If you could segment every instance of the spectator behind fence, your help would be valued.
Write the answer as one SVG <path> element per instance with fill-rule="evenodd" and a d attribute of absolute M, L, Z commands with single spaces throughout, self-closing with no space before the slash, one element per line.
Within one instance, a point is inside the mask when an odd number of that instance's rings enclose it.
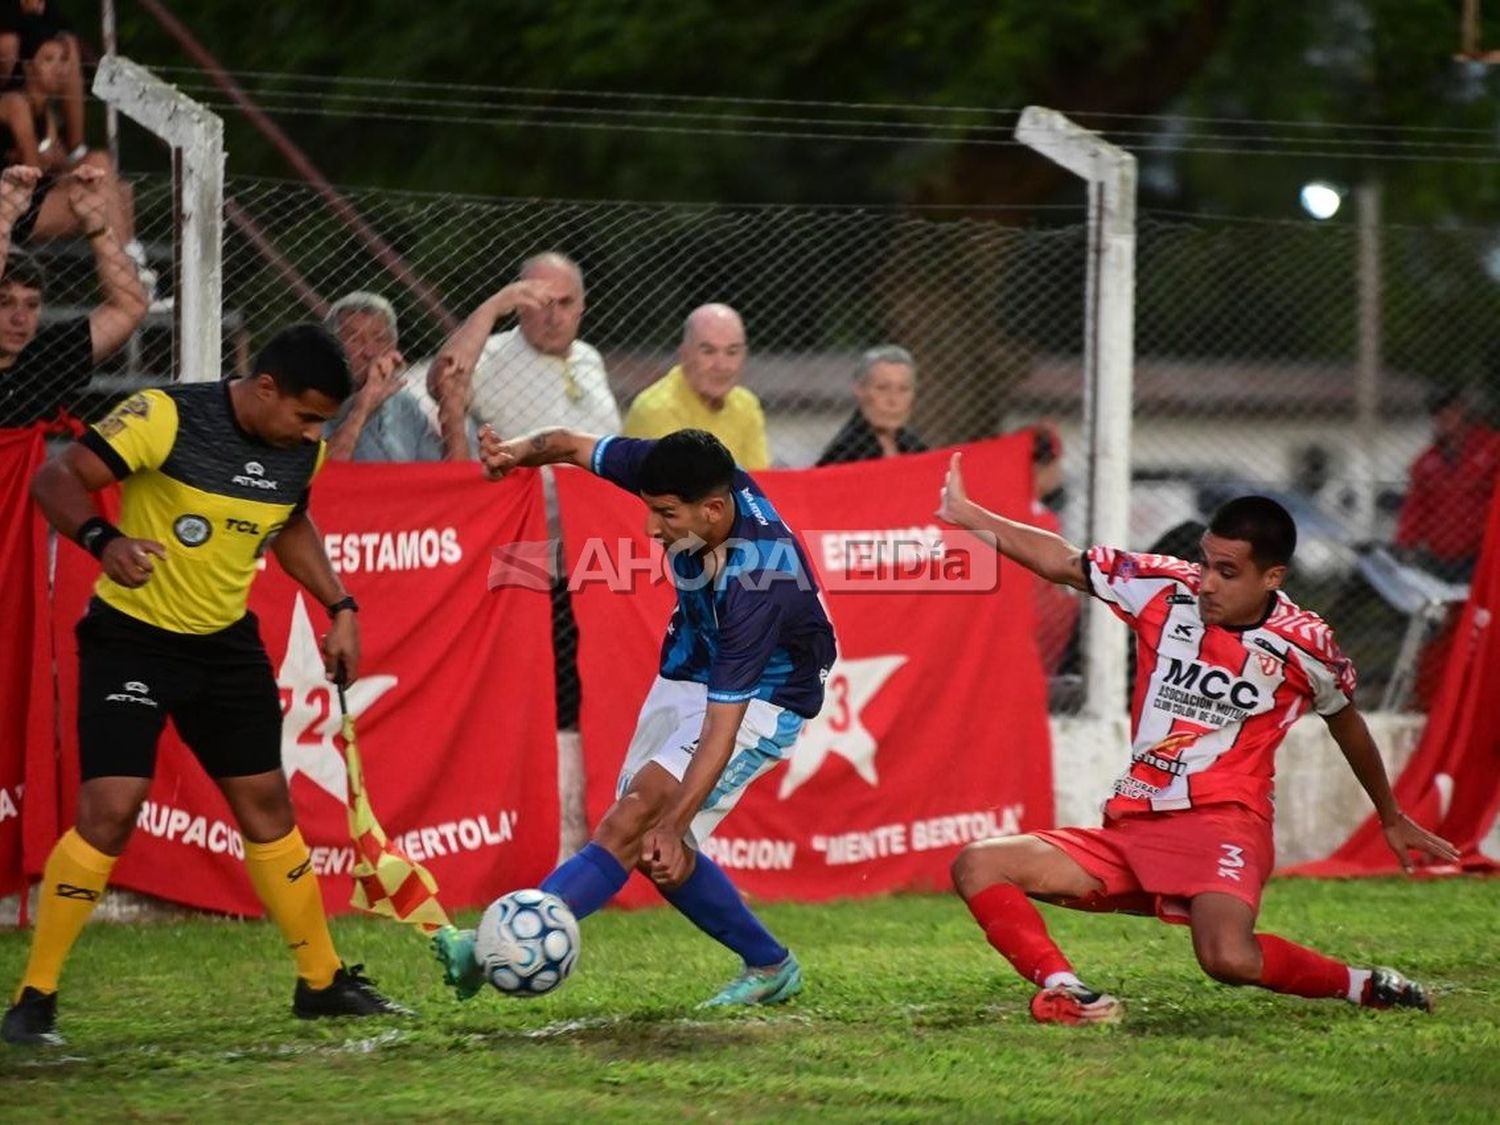
<path fill-rule="evenodd" d="M 1474 417 L 1472 407 L 1464 390 L 1449 387 L 1432 393 L 1427 404 L 1433 427 L 1433 442 L 1411 466 L 1407 491 L 1400 510 L 1394 542 L 1414 562 L 1451 581 L 1466 582 L 1472 577 L 1486 525 L 1485 519 L 1500 463 L 1500 435 Z"/>
<path fill-rule="evenodd" d="M 112 160 L 105 151 L 66 151 L 50 106 L 67 95 L 69 48 L 66 36 L 56 35 L 35 44 L 23 43 L 23 85 L 0 95 L 0 151 L 8 163 L 39 167 L 44 176 L 32 195 L 29 207 L 15 222 L 10 236 L 15 246 L 85 233 L 69 205 L 67 176 L 71 169 L 91 168 L 101 173 L 100 188 L 107 219 L 127 254 L 140 268 L 145 266 L 144 252 L 134 238 L 134 211 L 130 187 L 116 177 Z"/>
<path fill-rule="evenodd" d="M 393 305 L 381 295 L 357 290 L 338 299 L 329 310 L 325 326 L 337 336 L 350 364 L 355 391 L 325 428 L 328 459 L 379 462 L 466 460 L 471 457 L 466 414 L 468 403 L 461 388 L 445 388 L 437 403 L 440 433 L 435 432 L 417 396 L 405 387 L 401 375 L 406 362 L 398 348 L 398 321 Z"/>
<path fill-rule="evenodd" d="M 148 304 L 133 267 L 107 219 L 104 173 L 95 168 L 81 168 L 67 185 L 67 202 L 74 219 L 90 244 L 104 301 L 89 314 L 41 325 L 46 280 L 40 267 L 25 254 L 11 251 L 11 232 L 16 219 L 27 210 L 41 173 L 35 167 L 13 166 L 0 173 L 0 426 L 18 426 L 52 417 L 59 408 L 72 405 L 93 376 L 96 367 L 126 342 L 145 316 Z"/>
<path fill-rule="evenodd" d="M 0 0 L 0 91 L 24 86 L 24 74 L 19 66 L 21 58 L 33 56 L 37 43 L 60 37 L 67 49 L 67 71 L 60 100 L 63 113 L 62 135 L 71 160 L 74 164 L 86 154 L 84 96 L 80 47 L 71 23 L 55 0 Z"/>
<path fill-rule="evenodd" d="M 548 250 L 523 261 L 517 280 L 503 287 L 474 310 L 432 362 L 427 379 L 430 392 L 436 397 L 451 383 L 472 391 L 474 417 L 507 438 L 554 426 L 610 435 L 620 430 L 620 416 L 600 353 L 577 337 L 586 304 L 583 274 L 577 263 L 562 253 Z M 577 660 L 578 631 L 562 573 L 552 587 L 556 703 L 562 785 L 581 784 L 581 752 L 576 735 L 581 697 Z M 551 469 L 542 470 L 549 536 L 559 544 L 562 535 Z M 580 817 L 565 810 L 564 849 L 580 844 L 587 834 Z M 517 327 L 494 334 L 497 320 L 515 311 Z"/>
<path fill-rule="evenodd" d="M 1059 674 L 1074 642 L 1082 602 L 1076 591 L 1038 577 L 1034 585 L 1034 605 L 1037 643 L 1044 670 L 1048 676 Z M 1032 428 L 1032 499 L 1030 524 L 1059 535 L 1063 532 L 1061 521 L 1053 506 L 1061 495 L 1064 481 L 1061 440 L 1055 426 L 1045 420 Z"/>
<path fill-rule="evenodd" d="M 657 381 L 641 391 L 632 404 L 625 420 L 624 435 L 636 438 L 659 438 L 681 429 L 702 429 L 712 434 L 727 446 L 737 463 L 746 470 L 766 469 L 770 462 L 764 414 L 757 396 L 739 383 L 748 354 L 745 329 L 738 313 L 728 305 L 713 303 L 696 308 L 686 320 L 679 349 L 679 364 Z"/>
<path fill-rule="evenodd" d="M 428 390 L 437 398 L 446 383 L 472 384 L 472 415 L 478 423 L 491 425 L 501 435 L 523 434 L 553 424 L 599 433 L 617 433 L 620 428 L 620 416 L 600 353 L 577 337 L 585 307 L 585 284 L 579 266 L 564 254 L 546 251 L 524 261 L 518 277 L 480 305 L 445 345 L 430 367 L 427 379 Z M 495 322 L 515 311 L 517 326 L 495 334 Z"/>
<path fill-rule="evenodd" d="M 853 392 L 858 407 L 820 455 L 817 465 L 862 461 L 924 451 L 929 448 L 907 425 L 915 400 L 916 363 L 907 349 L 893 345 L 886 345 L 865 351 L 855 372 Z"/>

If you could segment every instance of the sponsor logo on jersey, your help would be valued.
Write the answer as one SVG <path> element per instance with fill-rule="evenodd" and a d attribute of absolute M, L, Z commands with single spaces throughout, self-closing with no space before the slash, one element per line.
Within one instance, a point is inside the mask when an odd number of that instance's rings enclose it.
<path fill-rule="evenodd" d="M 1233 677 L 1223 669 L 1204 665 L 1198 661 L 1183 661 L 1171 657 L 1162 682 L 1164 687 L 1169 686 L 1180 688 L 1187 692 L 1194 692 L 1212 701 L 1228 700 L 1234 707 L 1244 710 L 1254 710 L 1260 704 L 1260 688 L 1253 682 Z"/>
<path fill-rule="evenodd" d="M 1197 598 L 1190 594 L 1173 593 L 1167 596 L 1167 604 L 1172 605 L 1192 605 L 1197 603 Z"/>
<path fill-rule="evenodd" d="M 769 522 L 755 496 L 748 487 L 740 490 L 739 497 L 745 508 L 760 526 L 769 526 Z"/>
<path fill-rule="evenodd" d="M 1191 640 L 1195 626 L 1190 623 L 1184 622 L 1179 622 L 1175 624 L 1171 634 L 1172 639 Z"/>
<path fill-rule="evenodd" d="M 184 546 L 197 547 L 208 541 L 212 534 L 212 525 L 206 517 L 195 514 L 184 514 L 175 520 L 173 526 L 174 535 Z"/>
<path fill-rule="evenodd" d="M 1285 663 L 1288 658 L 1288 652 L 1284 650 L 1279 649 L 1271 643 L 1263 638 L 1257 637 L 1254 643 L 1260 648 L 1280 662 Z"/>
<path fill-rule="evenodd" d="M 256 536 L 261 534 L 259 526 L 255 521 L 230 517 L 225 519 L 225 529 L 229 531 Z"/>
<path fill-rule="evenodd" d="M 279 481 L 265 479 L 264 475 L 265 471 L 264 467 L 260 462 L 252 461 L 245 464 L 243 474 L 237 475 L 232 478 L 232 484 L 264 490 L 279 490 Z"/>
<path fill-rule="evenodd" d="M 106 439 L 114 437 L 123 431 L 131 419 L 147 420 L 150 410 L 150 400 L 142 393 L 136 393 L 121 403 L 104 419 L 94 426 L 98 433 Z"/>

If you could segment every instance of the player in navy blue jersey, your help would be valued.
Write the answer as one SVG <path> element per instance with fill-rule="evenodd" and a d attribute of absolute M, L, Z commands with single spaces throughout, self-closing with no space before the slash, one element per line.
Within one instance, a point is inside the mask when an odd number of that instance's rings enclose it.
<path fill-rule="evenodd" d="M 602 818 L 588 846 L 554 870 L 541 887 L 563 899 L 579 919 L 599 909 L 622 888 L 633 865 L 649 876 L 669 903 L 744 960 L 744 972 L 708 1001 L 710 1005 L 776 1003 L 801 990 L 801 973 L 795 957 L 767 931 L 701 847 L 751 782 L 783 758 L 807 720 L 818 713 L 835 650 L 834 633 L 820 600 L 814 572 L 797 540 L 755 481 L 737 465 L 721 441 L 702 430 L 682 430 L 655 441 L 593 436 L 555 429 L 504 442 L 489 428 L 481 431 L 481 459 L 491 480 L 517 468 L 559 463 L 581 466 L 641 497 L 647 507 L 646 532 L 665 547 L 678 599 L 662 645 L 658 677 L 647 696 L 620 775 L 617 801 Z M 484 980 L 473 954 L 473 932 L 447 928 L 435 937 L 435 948 L 460 999 L 475 994 Z"/>

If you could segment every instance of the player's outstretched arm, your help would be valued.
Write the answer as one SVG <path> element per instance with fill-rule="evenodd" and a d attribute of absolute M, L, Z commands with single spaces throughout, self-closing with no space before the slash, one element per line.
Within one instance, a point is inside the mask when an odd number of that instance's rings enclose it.
<path fill-rule="evenodd" d="M 46 519 L 59 533 L 78 543 L 98 558 L 105 573 L 117 584 L 130 588 L 142 586 L 150 579 L 157 558 L 166 559 L 166 548 L 155 540 L 131 538 L 99 516 L 89 495 L 115 482 L 115 475 L 99 456 L 82 445 L 74 444 L 39 469 L 32 481 L 31 494 Z"/>
<path fill-rule="evenodd" d="M 515 468 L 563 463 L 590 469 L 598 437 L 560 428 L 545 429 L 519 438 L 503 440 L 486 424 L 479 432 L 480 459 L 488 479 L 498 480 Z"/>
<path fill-rule="evenodd" d="M 987 537 L 1000 553 L 1049 581 L 1083 590 L 1088 589 L 1082 551 L 1054 533 L 1003 517 L 982 507 L 968 498 L 962 474 L 961 453 L 954 452 L 941 494 L 937 516 L 945 521 Z"/>
<path fill-rule="evenodd" d="M 1417 851 L 1439 861 L 1454 862 L 1460 857 L 1457 849 L 1446 840 L 1424 829 L 1402 811 L 1396 801 L 1377 747 L 1365 721 L 1355 706 L 1351 703 L 1324 720 L 1355 776 L 1370 798 L 1378 814 L 1386 840 L 1404 870 L 1409 872 L 1412 867 L 1410 852 Z"/>

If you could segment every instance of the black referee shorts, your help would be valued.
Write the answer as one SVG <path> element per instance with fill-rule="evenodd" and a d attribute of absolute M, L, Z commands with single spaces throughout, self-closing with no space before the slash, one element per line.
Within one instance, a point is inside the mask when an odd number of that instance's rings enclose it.
<path fill-rule="evenodd" d="M 281 768 L 281 706 L 275 677 L 252 612 L 224 630 L 199 636 L 160 629 L 116 610 L 94 598 L 76 628 L 80 665 L 78 723 L 81 775 L 84 780 L 106 776 L 153 777 L 159 737 L 168 717 L 211 778 L 251 775 Z"/>

